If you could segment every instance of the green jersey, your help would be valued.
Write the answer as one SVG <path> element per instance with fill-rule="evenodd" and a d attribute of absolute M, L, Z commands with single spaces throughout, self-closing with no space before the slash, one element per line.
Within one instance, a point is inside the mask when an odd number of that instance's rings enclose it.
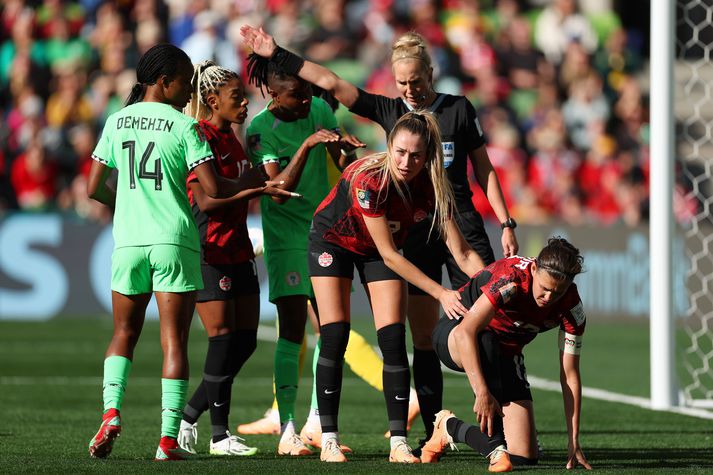
<path fill-rule="evenodd" d="M 123 108 L 109 117 L 92 158 L 118 170 L 118 177 L 113 232 L 115 248 L 163 244 L 179 245 L 195 250 L 200 250 L 198 233 L 187 196 L 186 181 L 188 171 L 207 160 L 213 159 L 213 152 L 194 119 L 176 110 L 169 105 L 155 102 L 141 102 Z"/>
<path fill-rule="evenodd" d="M 261 209 L 265 251 L 307 249 L 308 235 L 314 212 L 329 191 L 326 162 L 327 151 L 324 144 L 319 144 L 310 151 L 298 184 L 295 190 L 303 198 L 293 198 L 282 204 L 275 203 L 269 196 L 261 196 Z M 266 108 L 256 115 L 247 129 L 248 154 L 253 164 L 257 166 L 273 163 L 278 163 L 281 169 L 285 169 L 306 138 L 320 129 L 337 129 L 337 122 L 329 105 L 321 99 L 313 97 L 308 117 L 291 122 L 284 122 L 278 119 Z"/>

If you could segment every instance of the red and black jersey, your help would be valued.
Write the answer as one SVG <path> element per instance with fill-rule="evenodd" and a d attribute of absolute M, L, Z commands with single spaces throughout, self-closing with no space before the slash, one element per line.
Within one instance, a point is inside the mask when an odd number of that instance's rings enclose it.
<path fill-rule="evenodd" d="M 531 268 L 534 259 L 516 256 L 495 261 L 482 270 L 460 289 L 463 305 L 469 309 L 481 294 L 485 294 L 496 310 L 495 315 L 487 327 L 497 334 L 503 348 L 508 354 L 521 354 L 523 347 L 534 339 L 538 334 L 557 327 L 572 335 L 582 335 L 585 329 L 586 318 L 576 284 L 572 283 L 565 294 L 551 305 L 545 308 L 538 307 L 532 293 L 532 283 L 533 279 Z"/>
<path fill-rule="evenodd" d="M 209 214 L 200 210 L 189 186 L 188 193 L 193 212 L 200 234 L 202 259 L 205 264 L 238 264 L 254 258 L 253 247 L 249 237 L 246 223 L 248 207 L 248 200 L 237 201 L 234 205 L 215 210 Z M 215 168 L 217 175 L 232 179 L 240 177 L 250 166 L 249 161 L 241 145 L 232 130 L 224 131 L 219 130 L 207 121 L 201 120 L 200 126 L 208 141 L 216 159 L 211 162 Z M 199 180 L 192 171 L 188 176 L 187 183 Z"/>
<path fill-rule="evenodd" d="M 405 200 L 401 197 L 393 184 L 389 180 L 383 189 L 380 185 L 380 177 L 372 174 L 362 173 L 352 182 L 353 171 L 363 161 L 359 160 L 345 169 L 338 183 L 318 207 L 314 216 L 311 233 L 315 234 L 321 239 L 361 255 L 376 255 L 378 251 L 364 222 L 364 216 L 373 217 L 386 216 L 396 248 L 401 248 L 405 242 L 409 228 L 415 223 L 425 219 L 434 211 L 435 203 L 433 187 L 425 170 L 415 177 L 408 186 L 404 186 Z"/>

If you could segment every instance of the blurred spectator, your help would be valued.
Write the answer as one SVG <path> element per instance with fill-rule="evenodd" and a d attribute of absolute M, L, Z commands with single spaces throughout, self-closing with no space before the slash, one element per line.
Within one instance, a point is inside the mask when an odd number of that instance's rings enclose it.
<path fill-rule="evenodd" d="M 10 175 L 12 185 L 15 191 L 18 203 L 20 208 L 27 211 L 42 211 L 50 209 L 54 205 L 53 201 L 57 193 L 58 168 L 56 163 L 47 156 L 47 151 L 39 138 L 34 138 L 28 144 L 23 153 L 18 156 L 13 162 Z"/>
<path fill-rule="evenodd" d="M 535 29 L 535 39 L 537 46 L 545 55 L 550 62 L 556 65 L 560 64 L 569 45 L 574 42 L 581 44 L 586 52 L 593 53 L 597 46 L 597 37 L 588 19 L 577 12 L 576 0 L 553 0 L 541 13 L 536 22 Z"/>
<path fill-rule="evenodd" d="M 574 225 L 624 223 L 633 227 L 648 219 L 648 103 L 637 75 L 644 70 L 645 53 L 639 51 L 637 32 L 626 29 L 609 0 L 228 0 L 156 0 L 109 2 L 105 0 L 5 0 L 0 8 L 0 211 L 17 207 L 25 209 L 58 209 L 92 221 L 109 222 L 109 210 L 86 199 L 86 169 L 97 135 L 109 115 L 121 108 L 136 78 L 133 69 L 139 56 L 155 43 L 167 40 L 184 47 L 194 61 L 210 58 L 243 74 L 247 53 L 238 32 L 243 23 L 268 25 L 280 44 L 320 62 L 330 62 L 339 74 L 368 91 L 398 97 L 389 60 L 393 38 L 411 29 L 420 32 L 429 42 L 434 62 L 434 81 L 440 91 L 465 95 L 473 101 L 488 141 L 488 150 L 513 216 L 523 223 L 537 224 L 557 219 Z M 384 149 L 383 130 L 341 109 L 343 122 L 375 151 Z M 674 208 L 678 222 L 691 222 L 701 205 L 681 178 L 676 183 Z M 487 220 L 494 216 L 477 184 L 472 198 Z M 267 100 L 249 86 L 251 111 L 258 111 Z"/>

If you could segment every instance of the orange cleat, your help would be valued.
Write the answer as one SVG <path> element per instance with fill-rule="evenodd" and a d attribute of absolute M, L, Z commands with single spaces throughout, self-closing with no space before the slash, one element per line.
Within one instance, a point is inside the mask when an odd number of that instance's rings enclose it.
<path fill-rule="evenodd" d="M 438 463 L 447 446 L 455 447 L 453 439 L 447 432 L 446 424 L 448 419 L 455 417 L 451 411 L 447 410 L 442 410 L 436 414 L 433 433 L 429 440 L 425 443 L 421 449 L 421 463 Z"/>
<path fill-rule="evenodd" d="M 280 428 L 279 413 L 276 409 L 270 408 L 265 413 L 264 417 L 253 422 L 245 424 L 241 424 L 237 426 L 237 432 L 244 435 L 260 435 L 264 434 L 271 435 L 280 435 Z"/>
<path fill-rule="evenodd" d="M 509 472 L 513 470 L 513 466 L 510 459 L 509 455 L 504 445 L 501 445 L 495 449 L 488 455 L 489 463 L 488 471 L 495 473 Z"/>

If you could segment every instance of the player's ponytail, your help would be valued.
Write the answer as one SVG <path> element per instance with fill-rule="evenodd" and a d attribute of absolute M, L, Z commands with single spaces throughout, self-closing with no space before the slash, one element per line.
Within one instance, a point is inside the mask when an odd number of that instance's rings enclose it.
<path fill-rule="evenodd" d="M 146 92 L 147 86 L 154 85 L 159 78 L 164 75 L 172 79 L 176 74 L 180 66 L 186 63 L 191 64 L 190 59 L 184 51 L 174 45 L 166 43 L 162 43 L 151 47 L 140 59 L 136 68 L 137 82 L 133 87 L 125 104 L 127 106 L 142 101 Z"/>
<path fill-rule="evenodd" d="M 575 276 L 583 271 L 583 256 L 581 256 L 580 251 L 565 239 L 559 236 L 549 238 L 546 246 L 543 248 L 536 259 L 537 268 L 546 271 L 553 277 L 559 280 L 573 280 Z"/>

